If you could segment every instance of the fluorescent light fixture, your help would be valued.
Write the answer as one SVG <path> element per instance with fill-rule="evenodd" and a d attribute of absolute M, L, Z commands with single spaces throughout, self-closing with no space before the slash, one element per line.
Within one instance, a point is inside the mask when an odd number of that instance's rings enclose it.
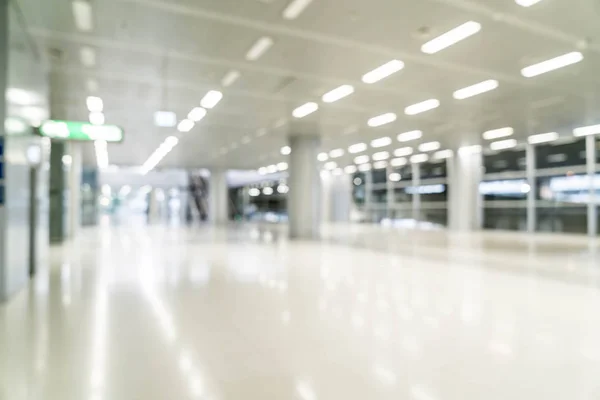
<path fill-rule="evenodd" d="M 475 34 L 481 30 L 481 24 L 474 21 L 469 21 L 443 34 L 422 45 L 421 51 L 427 54 L 434 54 L 463 40 Z"/>
<path fill-rule="evenodd" d="M 7 118 L 6 118 L 4 122 L 5 132 L 7 134 L 18 134 L 26 132 L 28 128 L 27 124 L 22 120 L 17 118 L 9 117 Z"/>
<path fill-rule="evenodd" d="M 366 172 L 371 170 L 372 168 L 371 164 L 367 163 L 366 164 L 362 164 L 358 166 L 358 170 L 362 172 Z"/>
<path fill-rule="evenodd" d="M 100 97 L 92 96 L 88 96 L 86 100 L 86 104 L 89 111 L 92 112 L 102 112 L 103 110 L 103 101 Z"/>
<path fill-rule="evenodd" d="M 427 154 L 416 154 L 410 157 L 410 162 L 413 163 L 422 163 L 428 161 L 429 157 Z"/>
<path fill-rule="evenodd" d="M 260 195 L 260 189 L 256 188 L 250 188 L 248 191 L 249 196 L 254 197 L 256 197 Z M 260 172 L 260 169 L 259 170 Z"/>
<path fill-rule="evenodd" d="M 523 7 L 529 7 L 538 3 L 543 0 L 515 0 L 516 4 L 517 4 Z"/>
<path fill-rule="evenodd" d="M 399 134 L 396 139 L 400 142 L 406 142 L 420 139 L 423 135 L 422 131 L 418 130 L 413 130 L 415 131 L 411 131 Z"/>
<path fill-rule="evenodd" d="M 249 61 L 256 61 L 261 57 L 273 46 L 274 42 L 272 38 L 266 36 L 258 39 L 248 51 L 245 58 Z"/>
<path fill-rule="evenodd" d="M 375 139 L 370 142 L 371 147 L 376 148 L 378 148 L 388 146 L 392 143 L 392 139 L 389 137 L 384 137 L 376 139 Z"/>
<path fill-rule="evenodd" d="M 261 175 L 266 175 L 267 173 L 267 168 L 265 167 L 261 167 L 256 171 Z"/>
<path fill-rule="evenodd" d="M 391 160 L 390 164 L 395 167 L 405 166 L 408 162 L 408 161 L 406 158 L 402 157 L 400 158 L 395 158 Z"/>
<path fill-rule="evenodd" d="M 357 169 L 357 167 L 353 165 L 349 165 L 344 168 L 344 172 L 347 174 L 351 174 L 356 173 Z"/>
<path fill-rule="evenodd" d="M 498 80 L 487 80 L 458 90 L 453 93 L 453 97 L 458 100 L 466 99 L 498 88 L 499 84 Z"/>
<path fill-rule="evenodd" d="M 283 18 L 289 20 L 293 20 L 297 18 L 305 9 L 307 7 L 311 4 L 313 0 L 292 0 L 288 5 L 283 12 Z"/>
<path fill-rule="evenodd" d="M 600 125 L 593 125 L 589 126 L 581 127 L 574 129 L 573 134 L 578 137 L 592 135 L 600 134 Z"/>
<path fill-rule="evenodd" d="M 328 160 L 329 158 L 328 154 L 324 152 L 320 153 L 319 153 L 317 157 L 317 160 L 323 162 Z"/>
<path fill-rule="evenodd" d="M 403 69 L 405 64 L 399 60 L 393 60 L 363 75 L 362 79 L 363 83 L 372 84 L 381 80 Z"/>
<path fill-rule="evenodd" d="M 194 122 L 198 122 L 202 120 L 207 114 L 207 110 L 201 107 L 195 107 L 190 111 L 188 115 L 188 119 Z"/>
<path fill-rule="evenodd" d="M 223 77 L 221 82 L 222 86 L 227 87 L 231 86 L 236 81 L 240 78 L 241 74 L 239 71 L 235 70 L 231 70 Z"/>
<path fill-rule="evenodd" d="M 440 143 L 436 141 L 432 141 L 432 142 L 423 143 L 418 146 L 419 151 L 424 152 L 428 152 L 435 151 L 439 149 L 440 149 L 441 145 Z"/>
<path fill-rule="evenodd" d="M 450 158 L 454 155 L 453 154 L 452 150 L 447 149 L 445 150 L 441 150 L 434 153 L 433 156 L 434 159 L 438 160 Z"/>
<path fill-rule="evenodd" d="M 329 153 L 329 157 L 333 159 L 341 157 L 345 154 L 345 151 L 343 149 L 339 148 L 337 149 L 331 150 Z"/>
<path fill-rule="evenodd" d="M 399 157 L 405 157 L 410 155 L 413 154 L 413 148 L 411 147 L 401 147 L 403 148 L 399 148 L 394 151 L 394 156 Z"/>
<path fill-rule="evenodd" d="M 72 3 L 72 8 L 74 16 L 76 27 L 81 31 L 87 32 L 92 30 L 93 28 L 92 7 L 90 2 L 85 0 L 74 0 Z"/>
<path fill-rule="evenodd" d="M 201 106 L 207 109 L 211 109 L 215 107 L 221 100 L 223 98 L 223 94 L 219 91 L 213 90 L 211 90 L 204 96 L 200 102 Z"/>
<path fill-rule="evenodd" d="M 291 150 L 292 151 L 290 146 L 285 146 L 280 149 L 280 154 L 283 155 L 287 155 L 291 154 Z"/>
<path fill-rule="evenodd" d="M 313 113 L 318 110 L 318 104 L 314 102 L 309 102 L 300 106 L 293 110 L 292 115 L 296 118 L 302 118 Z"/>
<path fill-rule="evenodd" d="M 350 85 L 342 85 L 337 88 L 330 91 L 322 96 L 323 102 L 327 103 L 331 103 L 339 100 L 353 93 L 354 93 L 354 87 Z"/>
<path fill-rule="evenodd" d="M 376 169 L 382 169 L 386 168 L 388 164 L 387 161 L 378 161 L 373 163 L 373 168 Z"/>
<path fill-rule="evenodd" d="M 364 164 L 369 162 L 370 161 L 370 157 L 367 155 L 362 155 L 354 158 L 354 163 L 357 164 Z"/>
<path fill-rule="evenodd" d="M 103 113 L 101 112 L 90 112 L 89 116 L 89 120 L 91 124 L 96 125 L 104 125 L 105 121 L 105 117 Z"/>
<path fill-rule="evenodd" d="M 272 195 L 274 191 L 272 187 L 264 187 L 262 191 L 263 194 L 266 195 Z"/>
<path fill-rule="evenodd" d="M 381 161 L 386 160 L 390 158 L 390 156 L 389 152 L 384 151 L 382 152 L 378 152 L 373 154 L 372 156 L 372 160 L 375 161 Z"/>
<path fill-rule="evenodd" d="M 366 143 L 358 143 L 348 147 L 348 152 L 352 154 L 360 153 L 361 152 L 366 151 L 368 147 Z"/>
<path fill-rule="evenodd" d="M 287 185 L 283 184 L 279 184 L 277 187 L 277 192 L 281 194 L 284 194 L 289 192 L 289 187 Z"/>
<path fill-rule="evenodd" d="M 93 67 L 96 63 L 96 54 L 94 49 L 90 47 L 85 46 L 80 49 L 80 60 L 83 65 L 87 67 Z"/>
<path fill-rule="evenodd" d="M 547 132 L 549 133 L 544 133 L 532 135 L 528 137 L 528 143 L 533 144 L 537 144 L 555 141 L 559 138 L 559 136 L 557 132 Z"/>
<path fill-rule="evenodd" d="M 281 162 L 277 164 L 277 169 L 280 171 L 284 171 L 288 169 L 288 163 L 284 162 Z"/>
<path fill-rule="evenodd" d="M 337 168 L 337 163 L 333 161 L 331 161 L 324 164 L 324 169 L 329 170 L 333 170 Z"/>
<path fill-rule="evenodd" d="M 513 135 L 514 131 L 515 130 L 511 127 L 503 127 L 505 128 L 501 128 L 487 131 L 482 134 L 483 139 L 488 140 L 493 140 Z"/>
<path fill-rule="evenodd" d="M 278 172 L 278 170 L 277 165 L 274 165 L 274 164 L 266 167 L 267 173 L 272 174 Z"/>
<path fill-rule="evenodd" d="M 583 55 L 579 52 L 571 52 L 527 67 L 522 69 L 521 73 L 523 76 L 528 78 L 533 77 L 558 69 L 577 63 L 583 60 Z"/>
<path fill-rule="evenodd" d="M 425 101 L 408 106 L 405 109 L 405 115 L 414 115 L 418 114 L 437 108 L 440 104 L 439 100 L 435 99 L 430 99 Z"/>
<path fill-rule="evenodd" d="M 152 154 L 145 163 L 141 166 L 142 174 L 145 175 L 156 167 L 167 154 L 178 144 L 179 140 L 176 136 L 168 136 L 163 142 Z"/>
<path fill-rule="evenodd" d="M 158 111 L 154 113 L 154 122 L 156 126 L 161 127 L 174 127 L 177 123 L 177 118 L 175 112 L 165 111 Z"/>
<path fill-rule="evenodd" d="M 7 88 L 5 94 L 7 99 L 9 103 L 20 106 L 29 106 L 37 104 L 42 102 L 44 99 L 35 92 L 18 88 Z"/>
<path fill-rule="evenodd" d="M 395 121 L 397 118 L 396 114 L 392 113 L 386 113 L 369 119 L 367 124 L 371 127 L 376 127 L 384 125 Z"/>
<path fill-rule="evenodd" d="M 497 141 L 490 143 L 490 149 L 495 151 L 513 148 L 517 146 L 517 141 L 514 139 L 507 139 L 505 140 Z"/>
<path fill-rule="evenodd" d="M 194 126 L 195 125 L 193 121 L 189 119 L 184 119 L 178 124 L 177 129 L 181 132 L 189 132 Z"/>
<path fill-rule="evenodd" d="M 399 173 L 390 173 L 388 177 L 391 182 L 397 182 L 401 180 L 401 174 Z"/>
<path fill-rule="evenodd" d="M 97 163 L 99 169 L 104 169 L 108 168 L 109 164 L 108 152 L 107 147 L 107 142 L 103 140 L 95 140 L 94 144 Z"/>
<path fill-rule="evenodd" d="M 482 152 L 482 146 L 478 145 L 470 145 L 468 146 L 464 146 L 458 149 L 458 151 L 459 155 L 463 156 L 468 155 L 477 154 Z"/>

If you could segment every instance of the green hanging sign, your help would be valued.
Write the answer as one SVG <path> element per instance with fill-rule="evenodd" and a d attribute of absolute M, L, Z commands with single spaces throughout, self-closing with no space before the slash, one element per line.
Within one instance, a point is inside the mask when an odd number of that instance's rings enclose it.
<path fill-rule="evenodd" d="M 57 120 L 50 120 L 45 122 L 37 129 L 40 135 L 48 138 L 69 141 L 91 141 L 102 140 L 108 142 L 121 142 L 124 137 L 124 132 L 122 128 L 114 125 L 96 125 L 86 122 L 63 121 Z"/>

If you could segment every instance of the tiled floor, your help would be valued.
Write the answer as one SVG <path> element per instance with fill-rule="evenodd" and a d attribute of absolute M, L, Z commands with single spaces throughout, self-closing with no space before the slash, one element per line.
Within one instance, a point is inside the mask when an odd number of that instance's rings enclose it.
<path fill-rule="evenodd" d="M 0 308 L 0 399 L 121 400 L 183 399 L 230 400 L 371 400 L 375 399 L 464 400 L 600 399 L 600 254 L 586 238 L 505 234 L 450 235 L 437 231 L 397 231 L 365 226 L 337 226 L 325 228 L 323 242 L 288 242 L 282 229 L 241 226 L 224 229 L 167 227 L 121 226 L 85 230 L 76 242 L 53 251 L 51 270 L 40 272 L 31 288 Z"/>

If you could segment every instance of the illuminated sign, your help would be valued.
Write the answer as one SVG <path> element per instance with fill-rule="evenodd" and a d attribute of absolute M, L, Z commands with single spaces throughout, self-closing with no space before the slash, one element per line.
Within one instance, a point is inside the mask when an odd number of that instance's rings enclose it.
<path fill-rule="evenodd" d="M 479 190 L 480 194 L 485 195 L 511 195 L 526 194 L 532 189 L 525 179 L 516 179 L 514 180 L 501 180 L 481 182 L 479 186 Z"/>
<path fill-rule="evenodd" d="M 54 120 L 50 120 L 45 122 L 39 127 L 38 131 L 40 135 L 53 139 L 80 141 L 88 141 L 103 140 L 107 142 L 119 142 L 123 140 L 124 136 L 123 129 L 117 126 L 111 125 L 93 125 L 87 122 L 60 121 Z"/>
<path fill-rule="evenodd" d="M 427 185 L 406 187 L 405 192 L 411 194 L 439 194 L 444 193 L 446 189 L 444 184 L 437 184 L 433 185 Z"/>

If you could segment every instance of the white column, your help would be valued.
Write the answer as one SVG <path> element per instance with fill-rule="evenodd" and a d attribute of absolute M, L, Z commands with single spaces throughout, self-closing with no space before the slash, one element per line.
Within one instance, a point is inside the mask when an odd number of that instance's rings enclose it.
<path fill-rule="evenodd" d="M 527 143 L 526 152 L 526 172 L 527 180 L 530 190 L 527 194 L 527 231 L 533 234 L 536 230 L 537 219 L 536 210 L 536 191 L 535 172 L 536 168 L 535 153 L 535 146 Z"/>
<path fill-rule="evenodd" d="M 481 197 L 479 193 L 479 184 L 481 180 L 482 172 L 482 153 L 468 148 L 456 152 L 454 157 L 447 159 L 448 169 L 449 195 L 448 214 L 449 212 L 449 229 L 457 231 L 468 231 L 480 229 L 482 225 L 482 204 Z"/>
<path fill-rule="evenodd" d="M 292 150 L 289 160 L 289 189 L 288 200 L 289 234 L 292 239 L 314 239 L 319 237 L 320 221 L 321 180 L 318 166 L 317 155 L 320 139 L 317 134 L 291 134 L 290 139 L 290 146 Z"/>
<path fill-rule="evenodd" d="M 68 175 L 69 194 L 68 219 L 69 222 L 68 235 L 72 238 L 76 236 L 81 226 L 81 188 L 82 164 L 81 143 L 71 142 L 69 145 L 69 152 L 71 163 Z"/>
<path fill-rule="evenodd" d="M 597 236 L 598 230 L 597 224 L 598 218 L 595 195 L 597 187 L 595 189 L 596 149 L 595 136 L 591 135 L 586 137 L 586 160 L 587 174 L 590 182 L 589 189 L 589 199 L 587 207 L 588 236 Z"/>
<path fill-rule="evenodd" d="M 415 163 L 411 165 L 412 173 L 412 185 L 415 189 L 412 199 L 412 216 L 415 221 L 420 221 L 421 217 L 420 215 L 421 211 L 421 196 L 418 189 L 421 185 L 420 168 L 419 163 Z"/>
<path fill-rule="evenodd" d="M 209 205 L 209 219 L 212 224 L 227 224 L 229 217 L 229 200 L 227 178 L 227 170 L 216 170 L 211 170 L 209 189 L 208 187 Z"/>
<path fill-rule="evenodd" d="M 322 220 L 328 222 L 349 222 L 352 203 L 352 176 L 347 174 L 336 175 L 329 173 L 322 176 Z"/>
<path fill-rule="evenodd" d="M 149 194 L 148 223 L 155 223 L 159 221 L 161 217 L 161 202 L 159 198 L 161 194 L 159 189 L 153 188 Z"/>

